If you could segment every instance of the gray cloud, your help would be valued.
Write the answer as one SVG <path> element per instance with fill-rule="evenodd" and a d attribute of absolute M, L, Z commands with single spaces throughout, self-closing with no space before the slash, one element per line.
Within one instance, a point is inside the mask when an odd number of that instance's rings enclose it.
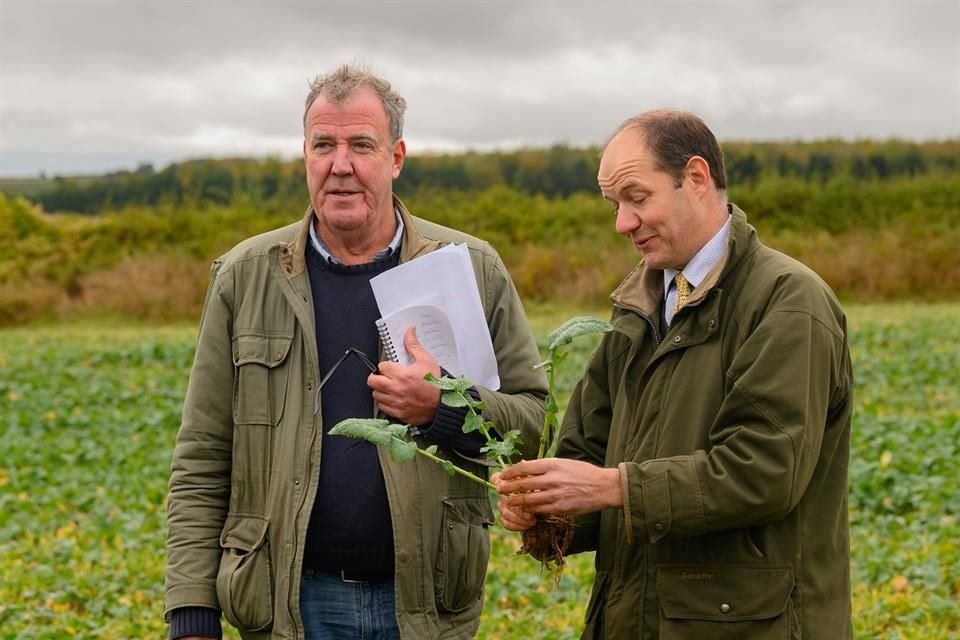
<path fill-rule="evenodd" d="M 6 0 L 0 4 L 0 175 L 46 172 L 96 172 L 149 161 L 159 164 L 184 157 L 299 153 L 303 96 L 309 78 L 342 62 L 363 62 L 391 80 L 409 100 L 406 134 L 410 151 L 569 143 L 599 144 L 622 119 L 648 108 L 672 105 L 702 114 L 722 139 L 782 139 L 836 137 L 944 138 L 960 136 L 960 4 L 948 0 L 919 2 L 535 2 L 94 2 Z"/>

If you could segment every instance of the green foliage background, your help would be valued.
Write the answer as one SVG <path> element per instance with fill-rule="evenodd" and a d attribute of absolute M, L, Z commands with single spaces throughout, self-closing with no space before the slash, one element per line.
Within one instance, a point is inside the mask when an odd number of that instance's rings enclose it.
<path fill-rule="evenodd" d="M 0 477 L 0 638 L 163 638 L 162 605 L 166 486 L 171 453 L 195 342 L 195 328 L 63 327 L 0 330 L 0 440 L 4 445 Z M 960 527 L 956 497 L 960 492 L 960 392 L 955 379 L 960 366 L 960 305 L 850 305 L 852 350 L 857 383 L 850 481 L 855 630 L 857 639 L 938 640 L 960 634 Z M 593 575 L 590 554 L 574 557 L 557 591 L 532 559 L 513 555 L 520 544 L 516 536 L 496 529 L 480 637 L 551 640 L 577 638 Z M 571 344 L 571 362 L 558 381 L 564 403 L 594 344 L 590 339 Z M 542 348 L 548 332 L 578 310 L 542 307 L 530 314 Z"/>
<path fill-rule="evenodd" d="M 74 178 L 0 180 L 0 325 L 109 315 L 164 322 L 198 317 L 211 260 L 246 237 L 299 220 L 308 205 L 302 160 L 256 159 L 197 160 L 172 165 L 157 172 L 147 164 L 132 172 Z M 960 139 L 924 143 L 833 140 L 789 143 L 725 142 L 730 199 L 744 209 L 766 243 L 800 259 L 819 273 L 845 300 L 960 299 L 960 262 L 954 258 L 960 242 Z M 631 245 L 614 232 L 614 215 L 595 187 L 599 148 L 558 147 L 511 152 L 409 157 L 395 188 L 414 214 L 475 234 L 491 242 L 503 257 L 524 300 L 538 302 L 560 299 L 584 306 L 598 306 L 639 259 Z"/>

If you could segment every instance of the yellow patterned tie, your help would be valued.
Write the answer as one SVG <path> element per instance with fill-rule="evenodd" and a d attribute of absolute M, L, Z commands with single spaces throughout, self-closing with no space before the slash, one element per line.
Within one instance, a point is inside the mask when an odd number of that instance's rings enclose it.
<path fill-rule="evenodd" d="M 673 315 L 675 315 L 682 305 L 684 305 L 689 297 L 690 293 L 690 289 L 689 284 L 685 277 L 680 273 L 678 272 L 675 277 L 675 281 L 677 292 L 677 298 L 675 306 L 673 310 Z"/>

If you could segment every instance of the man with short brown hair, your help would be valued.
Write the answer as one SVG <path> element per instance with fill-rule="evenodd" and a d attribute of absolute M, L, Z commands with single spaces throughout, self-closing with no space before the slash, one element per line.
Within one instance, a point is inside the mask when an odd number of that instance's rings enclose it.
<path fill-rule="evenodd" d="M 572 551 L 595 549 L 597 572 L 583 639 L 661 638 L 732 639 L 851 637 L 847 479 L 853 384 L 845 316 L 829 287 L 815 273 L 794 260 L 761 244 L 742 210 L 727 201 L 722 152 L 710 129 L 693 114 L 665 110 L 646 113 L 623 124 L 604 149 L 598 176 L 601 192 L 614 208 L 616 230 L 632 241 L 644 259 L 612 295 L 614 330 L 605 335 L 573 393 L 561 427 L 556 458 L 521 462 L 495 476 L 504 525 L 519 532 L 533 526 L 537 514 L 579 514 Z"/>

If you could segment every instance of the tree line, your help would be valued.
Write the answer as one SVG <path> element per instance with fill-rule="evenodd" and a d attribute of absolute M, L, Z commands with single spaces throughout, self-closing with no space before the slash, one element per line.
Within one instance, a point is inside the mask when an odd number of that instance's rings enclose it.
<path fill-rule="evenodd" d="M 132 171 L 123 171 L 95 177 L 76 178 L 54 177 L 31 196 L 47 212 L 72 212 L 90 215 L 135 206 L 226 206 L 239 203 L 251 203 L 274 210 L 303 207 L 307 201 L 303 163 L 300 159 L 284 160 L 273 157 L 262 159 L 201 159 L 172 164 L 160 170 L 147 163 Z M 960 139 L 933 142 L 824 140 L 812 142 L 730 142 L 723 144 L 730 187 L 756 188 L 766 182 L 821 186 L 837 181 L 876 182 L 955 175 L 960 167 Z M 394 189 L 404 199 L 426 193 L 457 191 L 479 192 L 503 185 L 522 194 L 561 198 L 584 192 L 597 193 L 596 179 L 600 148 L 557 145 L 547 149 L 526 149 L 504 152 L 409 156 Z"/>

